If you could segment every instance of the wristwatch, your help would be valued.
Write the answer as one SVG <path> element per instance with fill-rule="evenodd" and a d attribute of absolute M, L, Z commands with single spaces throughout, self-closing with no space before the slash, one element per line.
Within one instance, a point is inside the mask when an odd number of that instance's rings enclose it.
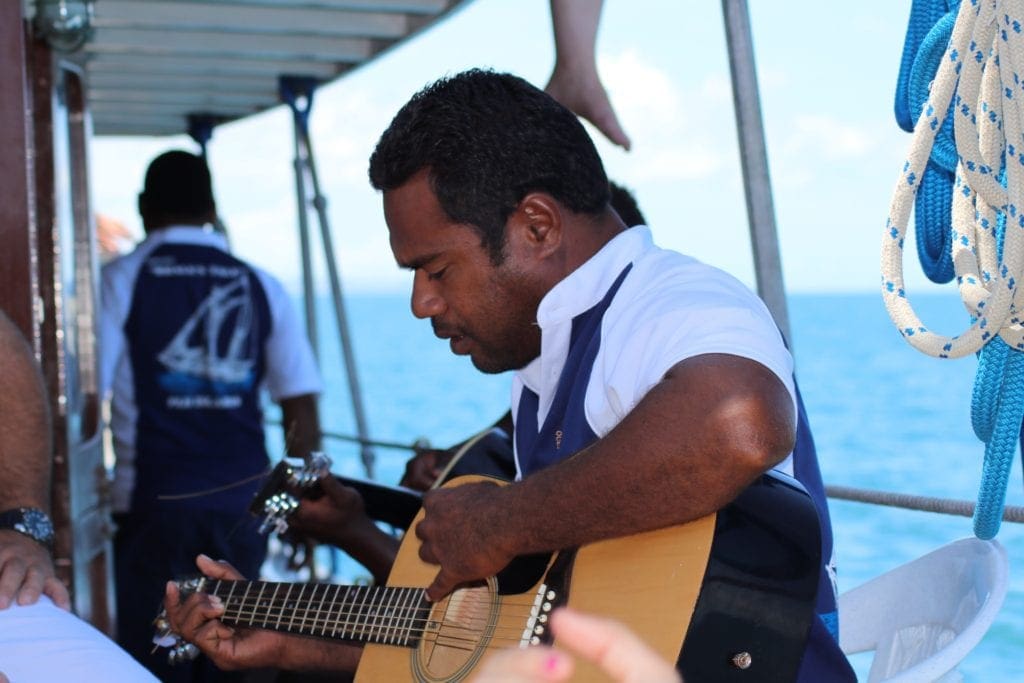
<path fill-rule="evenodd" d="M 52 551 L 55 537 L 53 525 L 48 515 L 43 511 L 37 508 L 21 507 L 0 512 L 0 530 L 11 529 L 31 538 L 48 549 Z"/>

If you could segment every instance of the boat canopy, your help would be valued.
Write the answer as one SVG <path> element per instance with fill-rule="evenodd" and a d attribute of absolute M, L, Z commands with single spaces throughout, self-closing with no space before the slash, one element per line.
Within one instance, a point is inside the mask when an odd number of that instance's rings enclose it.
<path fill-rule="evenodd" d="M 428 26 L 467 0 L 102 0 L 91 4 L 89 0 L 25 0 L 31 13 L 46 5 L 59 12 L 62 5 L 92 5 L 92 31 L 80 52 L 88 85 L 88 105 L 96 135 L 169 135 L 189 132 L 193 127 L 215 125 L 263 111 L 280 103 L 279 79 L 286 75 L 323 83 L 353 70 Z"/>

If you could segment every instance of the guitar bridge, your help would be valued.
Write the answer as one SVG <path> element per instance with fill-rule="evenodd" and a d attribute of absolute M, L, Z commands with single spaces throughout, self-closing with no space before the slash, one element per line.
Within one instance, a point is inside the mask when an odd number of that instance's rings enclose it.
<path fill-rule="evenodd" d="M 529 616 L 520 641 L 520 647 L 526 647 L 531 645 L 550 644 L 551 640 L 547 627 L 550 615 L 556 601 L 557 595 L 555 591 L 548 588 L 547 584 L 541 583 L 538 588 Z"/>

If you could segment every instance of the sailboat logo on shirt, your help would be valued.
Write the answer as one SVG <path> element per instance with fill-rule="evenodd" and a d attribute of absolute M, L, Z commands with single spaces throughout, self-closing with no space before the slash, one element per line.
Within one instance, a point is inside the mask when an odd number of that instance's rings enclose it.
<path fill-rule="evenodd" d="M 254 314 L 248 274 L 244 274 L 221 285 L 215 285 L 158 356 L 159 361 L 170 371 L 160 377 L 160 384 L 169 391 L 187 394 L 196 394 L 204 391 L 219 395 L 250 388 L 254 380 L 256 360 L 255 337 L 252 333 Z"/>

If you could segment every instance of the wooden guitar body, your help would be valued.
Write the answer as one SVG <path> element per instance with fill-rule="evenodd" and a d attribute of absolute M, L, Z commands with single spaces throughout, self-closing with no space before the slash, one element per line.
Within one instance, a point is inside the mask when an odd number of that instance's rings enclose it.
<path fill-rule="evenodd" d="M 487 585 L 460 590 L 433 607 L 428 630 L 412 651 L 366 643 L 355 683 L 371 683 L 464 681 L 487 655 L 497 649 L 551 641 L 540 615 L 563 603 L 580 610 L 621 620 L 668 661 L 677 660 L 688 680 L 709 681 L 729 680 L 788 681 L 795 679 L 811 619 L 817 585 L 820 544 L 816 513 L 807 494 L 791 478 L 769 473 L 721 512 L 686 524 L 597 543 L 552 557 L 521 558 Z M 414 533 L 409 533 L 389 577 L 388 586 L 426 586 L 432 582 L 438 567 L 420 561 Z M 602 681 L 608 678 L 589 662 L 579 662 L 573 681 Z M 451 486 L 484 479 L 470 476 L 452 480 Z"/>
<path fill-rule="evenodd" d="M 355 683 L 464 681 L 482 658 L 495 649 L 528 645 L 537 625 L 530 620 L 531 610 L 540 611 L 544 603 L 561 604 L 624 621 L 668 660 L 676 659 L 697 599 L 712 540 L 715 519 L 713 515 L 687 524 L 588 545 L 576 552 L 570 569 L 562 566 L 572 560 L 572 553 L 560 554 L 544 564 L 526 562 L 503 573 L 488 586 L 461 590 L 435 607 L 435 614 L 456 614 L 457 624 L 466 623 L 466 629 L 451 625 L 447 638 L 443 632 L 435 639 L 424 637 L 417 648 L 404 654 L 387 645 L 366 644 Z M 418 557 L 418 542 L 403 543 L 387 583 L 391 586 L 429 586 L 438 571 L 437 566 L 425 563 Z M 581 663 L 574 681 L 602 680 L 600 672 Z M 513 591 L 537 569 L 548 569 L 522 591 L 504 594 L 510 584 Z M 467 476 L 452 481 L 452 486 L 486 478 Z M 413 521 L 411 533 L 423 514 Z M 479 626 L 493 623 L 493 628 Z M 415 539 L 414 532 L 406 536 Z"/>

